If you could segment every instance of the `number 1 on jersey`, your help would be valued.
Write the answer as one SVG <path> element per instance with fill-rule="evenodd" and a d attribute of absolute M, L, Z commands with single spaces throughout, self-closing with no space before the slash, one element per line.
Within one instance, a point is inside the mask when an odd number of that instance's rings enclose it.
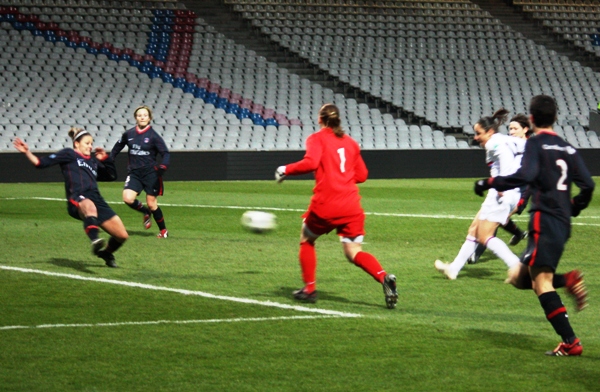
<path fill-rule="evenodd" d="M 338 148 L 337 151 L 340 157 L 340 169 L 343 174 L 345 171 L 345 164 L 346 160 L 345 155 L 345 149 L 343 148 Z"/>

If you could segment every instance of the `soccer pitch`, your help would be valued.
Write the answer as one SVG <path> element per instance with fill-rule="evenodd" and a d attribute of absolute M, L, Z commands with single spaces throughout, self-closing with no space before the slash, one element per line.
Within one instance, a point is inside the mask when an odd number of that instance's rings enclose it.
<path fill-rule="evenodd" d="M 308 207 L 313 181 L 260 182 L 165 182 L 166 194 L 159 199 L 171 237 L 157 240 L 157 227 L 144 231 L 141 216 L 121 203 L 122 182 L 100 184 L 101 193 L 121 217 L 130 234 L 130 239 L 116 254 L 117 269 L 106 268 L 101 259 L 93 257 L 81 223 L 67 216 L 63 183 L 27 184 L 0 184 L 0 387 L 0 391 L 411 391 L 600 390 L 600 334 L 598 327 L 600 280 L 599 252 L 600 206 L 598 195 L 574 222 L 572 235 L 558 270 L 582 269 L 591 298 L 589 307 L 578 314 L 564 290 L 559 290 L 584 349 L 582 357 L 546 357 L 543 352 L 553 349 L 560 340 L 546 320 L 535 294 L 503 284 L 506 266 L 487 251 L 478 264 L 466 266 L 455 281 L 445 280 L 433 267 L 434 259 L 452 261 L 463 242 L 469 225 L 483 200 L 472 193 L 473 179 L 430 179 L 426 180 L 370 180 L 360 186 L 363 206 L 367 214 L 364 249 L 376 256 L 387 271 L 398 276 L 399 301 L 396 310 L 386 309 L 381 285 L 345 260 L 337 236 L 330 234 L 317 240 L 317 286 L 320 296 L 316 305 L 294 302 L 290 292 L 302 286 L 297 255 L 302 212 Z M 278 229 L 265 235 L 244 231 L 239 220 L 245 210 L 263 210 L 277 214 Z M 519 227 L 526 229 L 527 215 L 515 217 Z M 525 246 L 524 241 L 512 248 L 519 255 Z M 508 242 L 510 234 L 500 231 L 498 236 Z"/>

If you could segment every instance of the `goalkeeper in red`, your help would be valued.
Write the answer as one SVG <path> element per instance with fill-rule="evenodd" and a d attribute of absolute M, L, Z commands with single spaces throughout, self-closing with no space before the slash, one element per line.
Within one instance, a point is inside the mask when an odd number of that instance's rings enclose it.
<path fill-rule="evenodd" d="M 531 122 L 535 135 L 527 140 L 520 170 L 511 175 L 475 181 L 475 192 L 482 196 L 484 191 L 491 188 L 502 191 L 526 185 L 530 186 L 531 200 L 528 245 L 522 257 L 520 269 L 516 269 L 507 281 L 520 289 L 533 289 L 539 300 L 548 320 L 558 335 L 562 336 L 562 342 L 553 350 L 545 353 L 552 356 L 574 356 L 581 355 L 583 349 L 570 324 L 566 309 L 555 289 L 565 287 L 568 293 L 576 299 L 577 310 L 581 310 L 587 306 L 587 293 L 581 272 L 574 270 L 561 275 L 555 273 L 566 244 L 571 233 L 571 218 L 579 215 L 580 211 L 586 208 L 591 200 L 595 185 L 583 161 L 575 148 L 558 136 L 552 128 L 557 116 L 557 106 L 554 98 L 544 95 L 539 95 L 532 98 L 529 109 Z M 573 182 L 581 191 L 571 199 L 571 191 Z"/>
<path fill-rule="evenodd" d="M 359 189 L 356 184 L 366 181 L 368 172 L 361 155 L 358 143 L 344 132 L 341 126 L 339 109 L 334 104 L 326 104 L 319 110 L 318 124 L 323 128 L 306 139 L 306 152 L 302 160 L 277 168 L 275 175 L 277 181 L 281 182 L 287 176 L 304 174 L 314 172 L 316 181 L 308 211 L 303 215 L 304 221 L 301 229 L 299 259 L 305 286 L 292 294 L 298 300 L 313 303 L 317 301 L 316 280 L 316 260 L 315 241 L 322 235 L 335 230 L 340 238 L 345 256 L 352 263 L 361 268 L 383 286 L 386 304 L 389 309 L 395 308 L 398 296 L 395 276 L 386 272 L 374 256 L 362 250 L 362 243 L 365 232 L 364 227 L 365 215 L 360 203 Z"/>

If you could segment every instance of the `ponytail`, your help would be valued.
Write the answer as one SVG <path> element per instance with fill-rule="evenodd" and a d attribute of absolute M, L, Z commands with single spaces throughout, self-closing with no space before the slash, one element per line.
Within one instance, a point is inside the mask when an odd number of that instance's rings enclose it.
<path fill-rule="evenodd" d="M 69 137 L 72 139 L 73 143 L 77 141 L 79 141 L 79 139 L 85 135 L 91 135 L 89 132 L 82 128 L 75 127 L 71 127 L 68 132 Z"/>
<path fill-rule="evenodd" d="M 494 132 L 498 132 L 499 127 L 506 121 L 509 111 L 503 108 L 499 108 L 492 116 L 485 116 L 479 119 L 476 124 L 479 124 L 487 133 L 491 128 Z"/>
<path fill-rule="evenodd" d="M 341 127 L 341 121 L 338 107 L 333 104 L 329 103 L 324 105 L 323 105 L 319 111 L 319 118 L 322 124 L 326 127 L 331 128 L 336 136 L 341 137 L 345 134 L 344 130 Z"/>

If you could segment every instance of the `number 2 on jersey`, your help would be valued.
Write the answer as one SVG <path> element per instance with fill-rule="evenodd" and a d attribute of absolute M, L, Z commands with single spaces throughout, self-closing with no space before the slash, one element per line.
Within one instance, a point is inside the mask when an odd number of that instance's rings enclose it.
<path fill-rule="evenodd" d="M 559 167 L 561 171 L 561 175 L 557 182 L 557 189 L 560 191 L 566 191 L 568 188 L 566 183 L 565 185 L 565 181 L 567 177 L 568 167 L 567 163 L 563 160 L 559 159 L 555 161 L 558 167 Z"/>
<path fill-rule="evenodd" d="M 345 153 L 345 149 L 343 148 L 338 148 L 337 151 L 340 157 L 340 170 L 343 174 L 345 171 L 345 164 L 346 160 Z"/>

